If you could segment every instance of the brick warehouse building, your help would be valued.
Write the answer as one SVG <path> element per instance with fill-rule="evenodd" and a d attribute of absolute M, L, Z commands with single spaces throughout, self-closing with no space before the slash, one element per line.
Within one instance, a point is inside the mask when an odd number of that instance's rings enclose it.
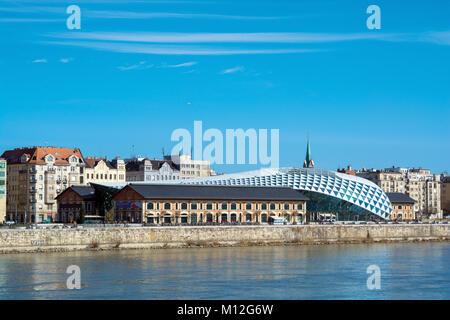
<path fill-rule="evenodd" d="M 119 222 L 150 223 L 222 223 L 228 222 L 235 223 L 251 222 L 256 223 L 266 223 L 271 216 L 283 217 L 287 223 L 302 223 L 306 221 L 306 202 L 308 198 L 301 193 L 290 188 L 281 187 L 205 186 L 192 185 L 152 184 L 129 184 L 119 191 L 114 197 L 114 220 Z"/>

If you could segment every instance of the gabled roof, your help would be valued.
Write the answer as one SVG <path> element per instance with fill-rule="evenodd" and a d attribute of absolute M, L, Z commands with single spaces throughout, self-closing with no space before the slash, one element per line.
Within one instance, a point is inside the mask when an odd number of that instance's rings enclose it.
<path fill-rule="evenodd" d="M 55 158 L 55 164 L 69 164 L 69 158 L 73 155 L 77 157 L 81 162 L 83 158 L 80 149 L 61 148 L 53 147 L 30 147 L 28 148 L 20 148 L 12 150 L 8 150 L 3 153 L 1 157 L 5 158 L 9 164 L 17 164 L 21 163 L 21 157 L 26 154 L 29 159 L 26 163 L 35 164 L 45 164 L 45 156 L 49 154 Z"/>
<path fill-rule="evenodd" d="M 417 201 L 411 198 L 406 194 L 402 193 L 386 193 L 386 194 L 389 199 L 391 203 L 412 203 L 412 204 L 416 202 Z"/>
<path fill-rule="evenodd" d="M 83 186 L 79 185 L 81 186 L 72 186 L 66 189 L 60 194 L 55 198 L 57 199 L 61 197 L 61 196 L 69 190 L 71 190 L 78 194 L 79 196 L 83 198 L 83 200 L 91 200 L 95 199 L 95 190 L 93 187 L 89 186 Z"/>
<path fill-rule="evenodd" d="M 93 168 L 97 166 L 100 161 L 103 161 L 109 169 L 115 169 L 116 167 L 109 161 L 105 158 L 89 157 L 85 157 L 87 158 L 84 158 L 86 164 L 88 168 Z"/>
<path fill-rule="evenodd" d="M 173 161 L 169 160 L 156 160 L 158 159 L 150 160 L 149 158 L 145 158 L 141 160 L 131 160 L 126 162 L 126 167 L 127 171 L 139 171 L 140 165 L 144 163 L 144 161 L 148 161 L 150 162 L 152 166 L 152 170 L 158 170 L 166 163 L 174 170 L 178 170 L 179 172 L 179 168 Z"/>
<path fill-rule="evenodd" d="M 309 200 L 305 195 L 291 188 L 283 187 L 260 187 L 238 186 L 216 186 L 194 185 L 160 184 L 130 184 L 124 188 L 129 187 L 146 199 L 184 199 L 215 200 L 277 200 L 281 201 L 286 200 Z"/>

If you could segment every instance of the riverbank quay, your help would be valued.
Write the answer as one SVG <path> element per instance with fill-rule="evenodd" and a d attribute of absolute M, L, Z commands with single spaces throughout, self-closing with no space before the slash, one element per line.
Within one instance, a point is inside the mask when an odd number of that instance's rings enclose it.
<path fill-rule="evenodd" d="M 51 252 L 82 250 L 152 249 L 165 248 L 210 247 L 233 246 L 277 245 L 325 244 L 350 243 L 403 242 L 426 241 L 450 241 L 450 224 L 389 224 L 387 225 L 275 225 L 237 226 L 177 226 L 155 227 L 111 227 L 107 228 L 97 227 L 82 227 L 62 229 L 0 229 L 0 253 Z"/>

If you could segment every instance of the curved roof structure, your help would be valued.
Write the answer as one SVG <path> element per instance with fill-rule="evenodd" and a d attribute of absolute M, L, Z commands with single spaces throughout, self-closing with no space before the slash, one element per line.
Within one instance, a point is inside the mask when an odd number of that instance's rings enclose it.
<path fill-rule="evenodd" d="M 268 168 L 259 170 L 233 174 L 229 174 L 200 178 L 181 180 L 177 183 L 190 184 L 225 185 L 236 186 L 283 186 L 290 187 L 294 189 L 322 194 L 336 198 L 352 204 L 384 219 L 388 219 L 392 211 L 392 207 L 389 199 L 380 187 L 369 180 L 354 176 L 337 172 L 307 168 Z"/>

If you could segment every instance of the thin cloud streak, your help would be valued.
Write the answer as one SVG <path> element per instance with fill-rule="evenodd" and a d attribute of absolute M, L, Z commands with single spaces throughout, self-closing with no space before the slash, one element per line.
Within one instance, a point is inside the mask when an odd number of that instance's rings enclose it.
<path fill-rule="evenodd" d="M 45 59 L 35 59 L 37 60 L 33 60 L 32 63 L 47 63 L 47 60 Z"/>
<path fill-rule="evenodd" d="M 91 40 L 114 41 L 140 42 L 155 43 L 217 43 L 221 42 L 226 43 L 302 43 L 331 42 L 357 40 L 378 39 L 382 40 L 393 37 L 392 35 L 364 34 L 344 34 L 302 33 L 143 33 L 97 32 L 85 32 L 76 34 L 64 33 L 56 33 L 47 34 L 47 36 L 57 38 Z"/>
<path fill-rule="evenodd" d="M 193 19 L 197 18 L 210 19 L 244 20 L 273 20 L 291 18 L 289 17 L 284 17 L 252 16 L 231 15 L 211 13 L 193 13 L 171 12 L 145 12 L 123 11 L 98 10 L 82 9 L 82 15 L 88 18 L 103 19 L 147 19 L 170 18 Z M 36 7 L 28 6 L 26 7 L 0 7 L 0 11 L 6 12 L 25 13 L 34 13 L 32 14 L 41 13 L 66 14 L 65 7 L 50 7 L 46 6 Z"/>
<path fill-rule="evenodd" d="M 188 62 L 175 65 L 168 65 L 169 68 L 179 68 L 192 66 L 197 64 L 197 62 L 191 61 L 193 62 Z"/>
<path fill-rule="evenodd" d="M 323 43 L 366 40 L 373 40 L 393 42 L 425 42 L 446 45 L 450 45 L 450 31 L 440 31 L 442 32 L 412 33 L 351 33 L 347 34 L 319 33 L 212 33 L 171 33 L 137 32 L 132 33 L 120 32 L 94 32 L 72 33 L 49 33 L 44 36 L 55 38 L 64 39 L 91 40 L 154 43 Z"/>
<path fill-rule="evenodd" d="M 88 48 L 98 50 L 125 53 L 156 54 L 154 55 L 236 55 L 259 54 L 278 54 L 299 53 L 303 53 L 323 51 L 324 50 L 302 49 L 232 49 L 192 46 L 181 46 L 159 45 L 147 45 L 123 43 L 99 42 L 67 41 L 46 41 L 41 43 L 53 45 L 72 46 Z"/>
<path fill-rule="evenodd" d="M 239 66 L 236 67 L 227 69 L 220 72 L 220 74 L 229 74 L 239 72 L 244 70 L 244 67 L 240 66 Z"/>

